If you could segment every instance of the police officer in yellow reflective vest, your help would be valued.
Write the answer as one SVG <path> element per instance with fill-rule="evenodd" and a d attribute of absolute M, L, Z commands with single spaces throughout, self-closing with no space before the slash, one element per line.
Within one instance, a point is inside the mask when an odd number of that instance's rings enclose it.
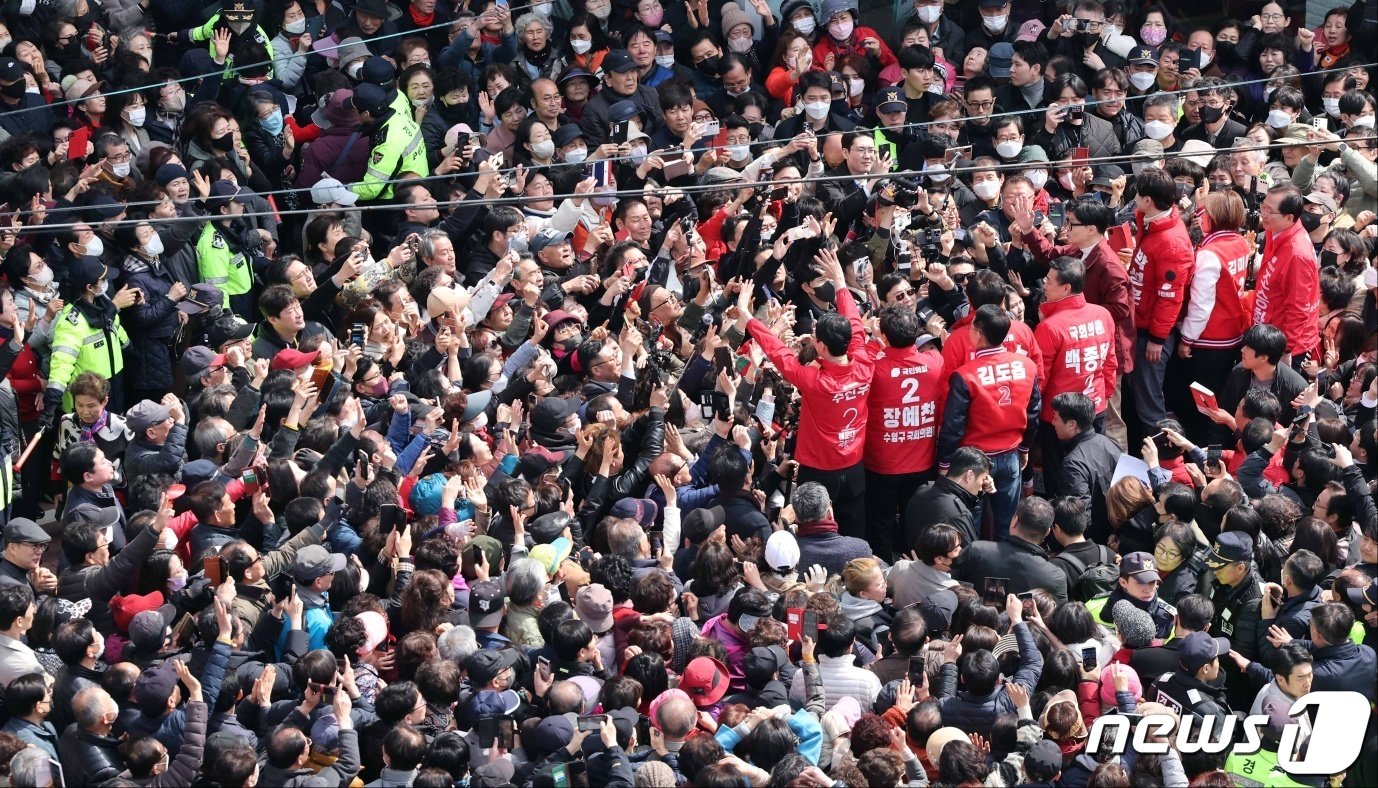
<path fill-rule="evenodd" d="M 253 226 L 239 217 L 245 210 L 244 206 L 249 200 L 248 191 L 227 180 L 219 180 L 212 184 L 209 196 L 203 201 L 211 219 L 202 230 L 196 245 L 199 274 L 203 282 L 218 287 L 224 294 L 224 307 L 240 315 L 252 314 L 253 261 L 258 255 L 262 242 Z"/>
<path fill-rule="evenodd" d="M 66 390 L 71 381 L 82 372 L 93 372 L 111 381 L 109 407 L 112 412 L 122 412 L 124 387 L 121 377 L 124 366 L 123 350 L 129 340 L 118 319 L 118 309 L 136 303 L 138 290 L 126 289 L 117 294 L 114 301 L 107 293 L 109 269 L 95 256 L 81 256 L 70 266 L 67 279 L 73 298 L 58 314 L 53 323 L 51 341 L 52 353 L 40 424 L 44 428 L 51 427 L 58 415 L 72 410 L 72 401 Z"/>
<path fill-rule="evenodd" d="M 363 179 L 351 188 L 364 201 L 388 200 L 393 196 L 393 181 L 407 173 L 423 176 L 429 171 L 423 137 L 419 126 L 408 112 L 398 112 L 394 107 L 391 92 L 374 84 L 362 83 L 357 85 L 351 100 L 360 117 L 361 125 L 372 128 L 371 150 Z"/>
<path fill-rule="evenodd" d="M 254 24 L 255 8 L 253 0 L 223 0 L 220 13 L 212 15 L 210 19 L 202 25 L 183 32 L 182 36 L 194 43 L 209 42 L 207 46 L 211 56 L 215 57 L 214 37 L 217 29 L 227 29 L 231 35 L 229 54 L 226 59 L 224 75 L 227 79 L 236 76 L 234 53 L 244 41 L 254 41 L 262 45 L 269 54 L 273 52 L 272 44 L 262 27 Z M 267 62 L 267 76 L 270 80 L 273 76 L 271 62 Z"/>

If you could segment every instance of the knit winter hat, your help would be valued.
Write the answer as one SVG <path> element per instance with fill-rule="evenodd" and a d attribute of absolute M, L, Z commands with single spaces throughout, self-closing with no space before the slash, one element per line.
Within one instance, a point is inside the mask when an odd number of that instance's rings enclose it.
<path fill-rule="evenodd" d="M 754 23 L 746 14 L 740 5 L 735 2 L 725 2 L 721 9 L 721 27 L 723 39 L 726 40 L 733 29 L 739 25 L 746 24 L 751 27 L 753 36 L 758 32 Z"/>
<path fill-rule="evenodd" d="M 661 761 L 646 761 L 636 769 L 634 776 L 634 785 L 638 788 L 674 788 L 677 784 L 673 771 L 669 765 Z"/>
<path fill-rule="evenodd" d="M 1112 618 L 1124 646 L 1133 649 L 1145 648 L 1151 644 L 1156 634 L 1156 626 L 1150 614 L 1136 606 L 1128 600 L 1119 600 L 1112 609 Z"/>

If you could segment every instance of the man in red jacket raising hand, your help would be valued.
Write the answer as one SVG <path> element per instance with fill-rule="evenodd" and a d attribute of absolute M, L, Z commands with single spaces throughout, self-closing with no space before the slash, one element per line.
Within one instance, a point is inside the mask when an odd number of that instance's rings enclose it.
<path fill-rule="evenodd" d="M 976 356 L 951 374 L 937 451 L 939 469 L 945 472 L 950 459 L 959 447 L 968 446 L 984 451 L 990 458 L 996 492 L 991 498 L 997 540 L 1006 538 L 1020 499 L 1021 473 L 1033 444 L 1042 403 L 1037 378 L 1038 372 L 1035 362 L 1027 356 L 1009 351 L 1003 345 L 1012 321 L 1001 306 L 987 305 L 979 308 L 969 328 Z"/>
<path fill-rule="evenodd" d="M 745 330 L 787 380 L 799 390 L 801 401 L 795 458 L 800 463 L 798 482 L 816 481 L 827 487 L 842 536 L 865 537 L 865 476 L 862 464 L 867 418 L 867 401 L 874 365 L 865 347 L 866 334 L 855 302 L 846 284 L 843 271 L 835 252 L 825 248 L 813 259 L 817 273 L 810 273 L 808 281 L 823 275 L 833 291 L 838 311 L 825 313 L 815 321 L 813 334 L 818 364 L 801 364 L 793 350 L 780 341 L 766 324 L 750 316 L 750 287 L 744 287 L 738 303 L 738 323 L 745 321 Z"/>
<path fill-rule="evenodd" d="M 1154 425 L 1167 415 L 1163 389 L 1166 362 L 1175 347 L 1175 327 L 1182 308 L 1194 265 L 1195 251 L 1186 228 L 1175 206 L 1177 187 L 1172 176 L 1160 169 L 1146 169 L 1137 176 L 1136 217 L 1138 244 L 1129 265 L 1129 280 L 1135 306 L 1135 325 L 1138 329 L 1129 386 L 1141 432 L 1131 432 L 1129 444 L 1135 447 L 1141 437 L 1154 432 Z"/>

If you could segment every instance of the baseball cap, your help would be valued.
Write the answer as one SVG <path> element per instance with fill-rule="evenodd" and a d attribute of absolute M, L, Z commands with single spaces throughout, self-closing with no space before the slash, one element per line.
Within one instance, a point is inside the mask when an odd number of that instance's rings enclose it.
<path fill-rule="evenodd" d="M 1253 538 L 1248 533 L 1237 531 L 1227 531 L 1220 534 L 1205 561 L 1208 567 L 1215 569 L 1220 568 L 1232 563 L 1252 561 L 1254 546 Z"/>
<path fill-rule="evenodd" d="M 552 433 L 561 427 L 566 419 L 572 414 L 577 412 L 579 404 L 576 400 L 555 397 L 546 397 L 537 403 L 532 412 L 532 427 L 544 433 Z"/>
<path fill-rule="evenodd" d="M 779 574 L 784 574 L 792 570 L 797 566 L 801 556 L 799 545 L 793 534 L 785 530 L 780 530 L 771 534 L 766 543 L 764 550 L 764 558 L 767 565 Z"/>
<path fill-rule="evenodd" d="M 128 632 L 134 617 L 141 613 L 151 611 L 160 611 L 170 622 L 176 614 L 176 607 L 166 603 L 162 592 L 154 591 L 144 595 L 128 594 L 114 596 L 108 601 L 114 623 L 119 631 Z"/>
<path fill-rule="evenodd" d="M 580 588 L 576 595 L 575 609 L 579 619 L 585 622 L 595 634 L 602 634 L 612 629 L 614 622 L 612 611 L 614 604 L 611 592 L 602 585 L 597 583 Z"/>
<path fill-rule="evenodd" d="M 1138 46 L 1131 49 L 1128 57 L 1128 61 L 1130 65 L 1150 64 L 1156 66 L 1159 64 L 1159 57 L 1156 49 L 1148 46 Z"/>
<path fill-rule="evenodd" d="M 615 102 L 610 105 L 608 111 L 610 120 L 615 121 L 623 121 L 641 117 L 641 111 L 637 104 L 630 100 L 621 100 Z"/>
<path fill-rule="evenodd" d="M 208 330 L 208 344 L 211 349 L 217 350 L 226 343 L 247 338 L 253 335 L 257 324 L 246 322 L 237 317 L 229 316 L 217 319 Z"/>
<path fill-rule="evenodd" d="M 34 521 L 28 518 L 16 517 L 5 525 L 3 531 L 3 537 L 6 544 L 26 543 L 31 544 L 48 544 L 51 540 L 51 536 Z"/>
<path fill-rule="evenodd" d="M 583 136 L 582 130 L 577 124 L 571 123 L 566 123 L 558 127 L 553 134 L 552 137 L 557 147 L 563 147 L 572 143 Z"/>
<path fill-rule="evenodd" d="M 0 81 L 4 81 L 8 83 L 12 83 L 23 78 L 25 72 L 23 66 L 14 57 L 4 57 L 0 59 Z"/>
<path fill-rule="evenodd" d="M 743 671 L 748 685 L 755 688 L 763 687 L 785 665 L 789 663 L 788 656 L 782 647 L 778 645 L 753 647 L 743 659 Z"/>
<path fill-rule="evenodd" d="M 558 80 L 559 84 L 563 85 L 569 80 L 577 78 L 585 78 L 591 81 L 596 81 L 596 77 L 585 69 L 577 67 L 573 67 L 565 71 Z"/>
<path fill-rule="evenodd" d="M 878 92 L 876 99 L 876 112 L 892 112 L 907 111 L 908 105 L 900 87 L 887 87 Z"/>
<path fill-rule="evenodd" d="M 1338 209 L 1333 198 L 1328 193 L 1312 191 L 1305 196 L 1305 200 L 1313 204 L 1321 206 L 1331 213 L 1336 213 Z"/>
<path fill-rule="evenodd" d="M 1145 552 L 1132 552 L 1122 557 L 1120 564 L 1120 577 L 1134 577 L 1141 582 L 1155 582 L 1161 580 L 1152 554 Z"/>
<path fill-rule="evenodd" d="M 396 78 L 396 70 L 388 60 L 379 56 L 373 56 L 365 60 L 361 70 L 360 77 L 361 81 L 381 86 L 392 81 Z"/>
<path fill-rule="evenodd" d="M 1111 164 L 1096 165 L 1093 169 L 1093 177 L 1088 185 L 1111 188 L 1116 179 L 1124 177 L 1125 173 L 1119 166 Z"/>
<path fill-rule="evenodd" d="M 348 102 L 348 106 L 359 112 L 368 112 L 374 115 L 381 114 L 387 107 L 388 94 L 382 87 L 371 83 L 361 83 L 356 85 L 353 93 Z"/>
<path fill-rule="evenodd" d="M 993 45 L 990 49 L 987 56 L 987 66 L 992 77 L 1009 77 L 1014 53 L 1012 45 L 1007 42 L 1000 42 Z"/>
<path fill-rule="evenodd" d="M 142 400 L 126 412 L 126 423 L 136 436 L 142 435 L 143 431 L 167 420 L 170 416 L 169 409 L 160 403 L 149 400 Z"/>
<path fill-rule="evenodd" d="M 562 511 L 557 511 L 542 515 L 526 525 L 526 530 L 536 544 L 548 544 L 561 537 L 564 532 L 569 526 L 572 519 L 570 515 Z M 544 457 L 534 454 L 527 454 L 519 462 L 519 472 L 522 465 L 540 463 L 547 469 L 552 466 Z"/>
<path fill-rule="evenodd" d="M 92 504 L 81 504 L 65 512 L 62 519 L 65 527 L 79 523 L 95 524 L 100 527 L 109 527 L 117 524 L 120 519 L 120 510 L 112 506 L 108 507 L 98 507 Z"/>
<path fill-rule="evenodd" d="M 251 193 L 229 180 L 222 179 L 216 181 L 211 185 L 210 194 L 204 201 L 208 209 L 215 211 L 232 201 L 243 203 L 249 203 Z"/>
<path fill-rule="evenodd" d="M 835 71 L 828 71 L 824 72 L 829 79 L 830 91 L 833 93 L 842 93 L 846 94 L 848 91 L 848 85 L 840 73 Z"/>
<path fill-rule="evenodd" d="M 636 520 L 643 529 L 648 529 L 654 523 L 659 512 L 659 506 L 653 500 L 642 498 L 622 498 L 615 502 L 609 511 L 612 516 L 620 518 L 628 518 Z"/>
<path fill-rule="evenodd" d="M 224 294 L 217 286 L 207 283 L 198 283 L 191 286 L 186 297 L 177 303 L 177 309 L 189 315 L 197 315 L 202 314 L 214 307 L 224 304 Z"/>
<path fill-rule="evenodd" d="M 157 652 L 167 640 L 168 630 L 176 614 L 174 609 L 169 612 L 164 609 L 171 605 L 159 609 L 139 612 L 130 621 L 128 632 L 130 641 L 140 652 Z"/>
<path fill-rule="evenodd" d="M 320 545 L 309 545 L 300 549 L 292 563 L 290 573 L 297 582 L 304 585 L 309 584 L 327 574 L 340 572 L 345 568 L 346 558 L 344 554 L 330 552 Z"/>
<path fill-rule="evenodd" d="M 678 688 L 687 694 L 698 708 L 703 708 L 714 705 L 724 697 L 729 687 L 729 672 L 727 666 L 715 658 L 704 656 L 700 656 L 690 661 L 686 667 Z"/>
<path fill-rule="evenodd" d="M 605 56 L 602 62 L 602 68 L 606 71 L 618 73 L 623 73 L 631 71 L 637 68 L 636 64 L 627 50 L 623 49 L 615 49 L 608 52 Z"/>
<path fill-rule="evenodd" d="M 1023 148 L 1016 157 L 1015 163 L 1020 164 L 1025 164 L 1037 162 L 1046 164 L 1050 162 L 1047 154 L 1041 146 L 1035 145 L 1030 145 Z"/>
<path fill-rule="evenodd" d="M 481 649 L 469 657 L 465 664 L 472 686 L 481 687 L 488 684 L 505 670 L 514 666 L 518 660 L 518 652 L 511 649 Z"/>
<path fill-rule="evenodd" d="M 953 616 L 959 605 L 959 601 L 955 593 L 947 589 L 942 589 L 931 593 L 919 604 L 918 609 L 924 620 L 929 632 L 934 634 L 945 633 L 949 630 Z"/>
<path fill-rule="evenodd" d="M 67 279 L 70 284 L 78 288 L 83 288 L 97 282 L 107 275 L 108 269 L 99 258 L 88 255 L 83 255 L 78 257 L 69 265 Z"/>
<path fill-rule="evenodd" d="M 169 659 L 147 668 L 138 676 L 134 689 L 134 697 L 136 704 L 151 710 L 155 709 L 162 710 L 179 683 L 173 660 Z"/>
<path fill-rule="evenodd" d="M 726 514 L 722 505 L 712 507 L 702 507 L 694 509 L 682 518 L 681 534 L 693 544 L 699 544 L 706 540 L 717 528 L 726 524 Z"/>
<path fill-rule="evenodd" d="M 350 102 L 354 91 L 347 89 L 340 89 L 331 92 L 312 114 L 311 119 L 318 127 L 325 129 L 335 126 L 350 126 L 357 125 L 358 121 L 357 113 Z"/>
<path fill-rule="evenodd" d="M 285 348 L 277 353 L 273 358 L 270 367 L 274 370 L 298 370 L 314 363 L 319 355 L 319 351 L 304 352 L 291 348 Z"/>
<path fill-rule="evenodd" d="M 188 378 L 197 379 L 210 370 L 224 365 L 227 357 L 223 354 L 217 354 L 209 348 L 204 346 L 191 346 L 183 354 L 179 363 L 182 372 Z"/>
<path fill-rule="evenodd" d="M 1228 653 L 1231 648 L 1230 640 L 1222 637 L 1214 637 L 1205 632 L 1192 632 L 1180 641 L 1178 646 L 1179 664 L 1188 674 L 1195 674 L 1199 669 L 1213 660 Z"/>
<path fill-rule="evenodd" d="M 475 583 L 469 591 L 469 610 L 470 626 L 477 628 L 496 627 L 502 620 L 504 612 L 505 595 L 501 582 L 494 580 L 486 580 Z"/>
<path fill-rule="evenodd" d="M 1051 740 L 1045 738 L 1038 741 L 1031 747 L 1024 757 L 1023 761 L 1026 778 L 1031 781 L 1051 781 L 1061 772 L 1063 765 L 1062 754 L 1057 744 Z"/>
<path fill-rule="evenodd" d="M 313 202 L 317 205 L 323 205 L 334 203 L 345 206 L 350 206 L 356 203 L 358 199 L 358 195 L 349 189 L 345 185 L 335 178 L 323 178 L 315 183 L 311 188 L 311 195 Z"/>
<path fill-rule="evenodd" d="M 1046 28 L 1045 24 L 1041 21 L 1036 19 L 1030 19 L 1021 24 L 1016 33 L 1015 42 L 1026 41 L 1037 41 L 1042 35 Z"/>
<path fill-rule="evenodd" d="M 1351 588 L 1345 589 L 1345 598 L 1352 606 L 1359 607 L 1363 605 L 1378 606 L 1378 580 L 1373 580 L 1365 588 Z M 10 540 L 6 532 L 6 541 Z"/>
<path fill-rule="evenodd" d="M 574 233 L 557 230 L 547 226 L 530 239 L 529 248 L 532 253 L 537 253 L 552 245 L 570 241 Z M 555 309 L 551 314 L 564 311 Z M 547 315 L 546 323 L 552 326 Z"/>

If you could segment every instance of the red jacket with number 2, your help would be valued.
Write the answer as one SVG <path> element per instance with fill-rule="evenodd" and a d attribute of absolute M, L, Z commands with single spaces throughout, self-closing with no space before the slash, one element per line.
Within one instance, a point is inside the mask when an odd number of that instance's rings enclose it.
<path fill-rule="evenodd" d="M 941 422 L 946 385 L 943 358 L 937 350 L 930 347 L 921 351 L 912 346 L 905 348 L 887 348 L 876 358 L 868 403 L 869 413 L 865 451 L 865 466 L 868 471 L 881 474 L 898 475 L 928 471 L 933 468 L 938 428 Z"/>
<path fill-rule="evenodd" d="M 851 322 L 852 332 L 847 352 L 850 363 L 843 365 L 820 360 L 815 364 L 801 364 L 795 354 L 771 332 L 765 324 L 754 318 L 747 323 L 747 331 L 785 378 L 799 390 L 801 397 L 796 457 L 801 465 L 818 470 L 842 470 L 861 462 L 865 444 L 867 416 L 867 399 L 875 365 L 865 346 L 866 333 L 853 297 L 847 288 L 837 288 L 836 300 L 838 312 Z"/>
<path fill-rule="evenodd" d="M 993 456 L 1018 448 L 1026 453 L 1032 446 L 1042 405 L 1035 362 L 1026 356 L 1011 352 L 1002 346 L 975 351 L 975 358 L 958 369 L 950 377 L 938 447 L 939 468 L 945 472 L 953 454 L 960 447 L 971 446 Z"/>

